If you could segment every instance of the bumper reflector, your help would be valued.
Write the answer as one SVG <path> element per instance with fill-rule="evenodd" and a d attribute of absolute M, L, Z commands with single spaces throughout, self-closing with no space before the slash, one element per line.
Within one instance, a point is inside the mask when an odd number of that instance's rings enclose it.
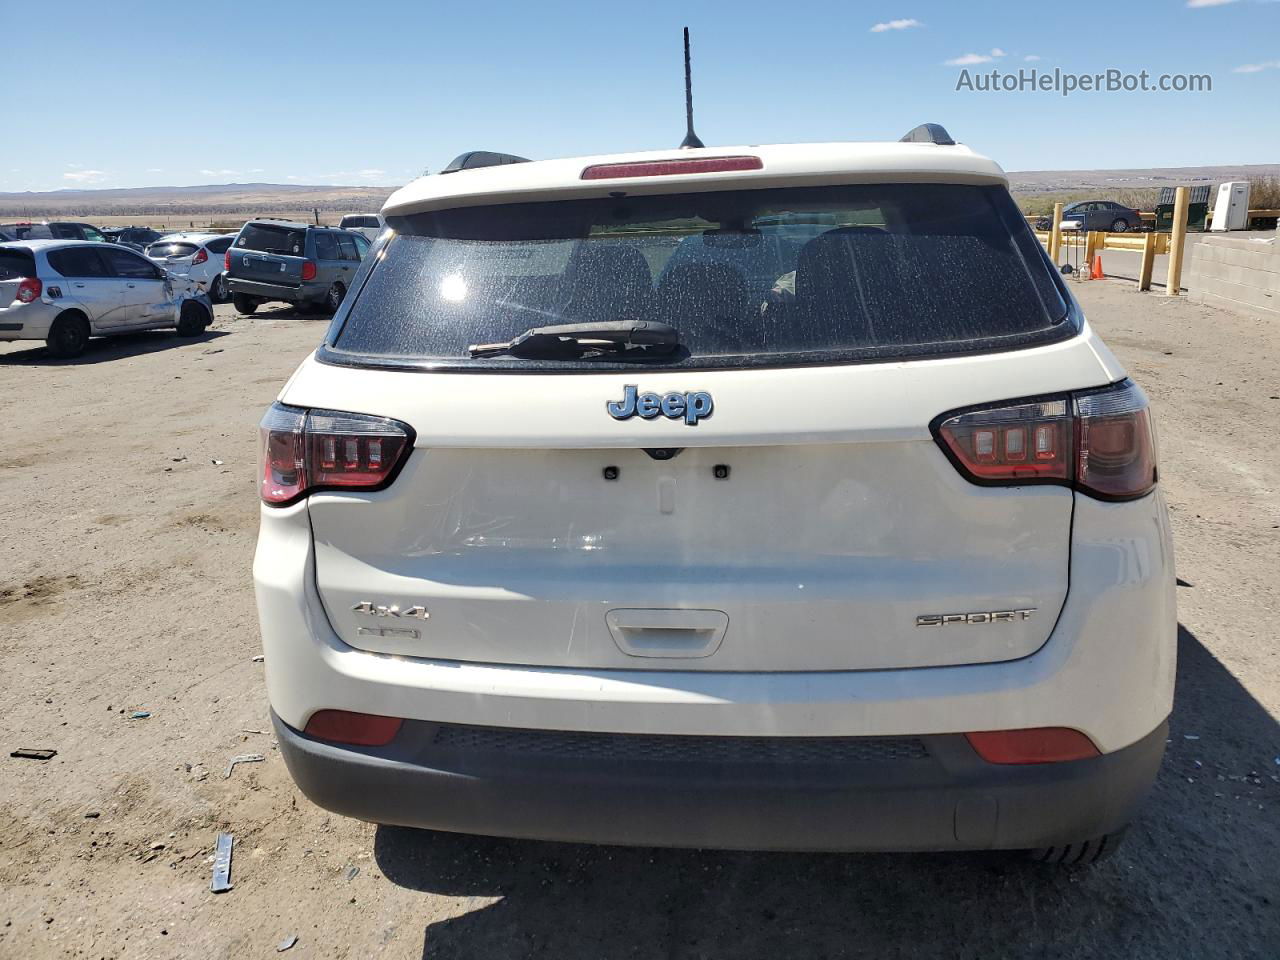
<path fill-rule="evenodd" d="M 364 746 L 382 746 L 392 742 L 403 722 L 401 718 L 389 717 L 338 710 L 320 710 L 313 714 L 306 724 L 305 734 L 314 738 L 336 743 Z"/>
<path fill-rule="evenodd" d="M 1030 728 L 998 731 L 973 732 L 964 734 L 970 744 L 984 761 L 997 764 L 1034 764 L 1062 762 L 1096 757 L 1100 753 L 1095 745 L 1085 734 L 1071 728 Z"/>

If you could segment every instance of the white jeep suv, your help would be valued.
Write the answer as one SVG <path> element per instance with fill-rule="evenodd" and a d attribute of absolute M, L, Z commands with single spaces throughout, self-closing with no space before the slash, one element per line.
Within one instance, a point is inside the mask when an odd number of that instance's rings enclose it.
<path fill-rule="evenodd" d="M 368 821 L 473 833 L 589 842 L 731 848 L 859 850 L 1030 849 L 1047 861 L 1086 862 L 1109 853 L 1157 775 L 1173 691 L 1176 624 L 1172 551 L 1146 398 L 1087 323 L 1011 199 L 1000 167 L 942 135 L 909 142 L 708 148 L 496 165 L 422 178 L 397 191 L 382 210 L 388 222 L 319 349 L 300 366 L 262 422 L 261 531 L 254 568 L 271 706 L 282 752 L 300 789 L 322 807 Z"/>

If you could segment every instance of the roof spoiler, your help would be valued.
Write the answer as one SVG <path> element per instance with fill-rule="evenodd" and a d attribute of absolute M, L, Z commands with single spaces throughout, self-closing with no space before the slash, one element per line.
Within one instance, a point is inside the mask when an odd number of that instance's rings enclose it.
<path fill-rule="evenodd" d="M 956 141 L 952 138 L 944 127 L 935 123 L 924 123 L 914 128 L 902 137 L 899 142 L 922 143 L 931 143 L 937 145 L 956 145 Z"/>
<path fill-rule="evenodd" d="M 463 170 L 517 163 L 530 162 L 528 158 L 507 154 L 488 151 L 471 151 L 458 155 L 440 173 L 451 173 Z"/>

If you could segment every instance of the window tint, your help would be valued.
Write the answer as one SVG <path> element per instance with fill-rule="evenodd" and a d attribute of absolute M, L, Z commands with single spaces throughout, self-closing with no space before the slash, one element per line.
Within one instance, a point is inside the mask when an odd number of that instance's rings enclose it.
<path fill-rule="evenodd" d="M 138 255 L 126 250 L 113 249 L 100 251 L 106 259 L 114 275 L 118 277 L 130 279 L 159 279 L 160 274 L 156 267 L 148 261 Z"/>
<path fill-rule="evenodd" d="M 333 261 L 339 259 L 337 243 L 333 234 L 318 230 L 314 235 L 315 251 L 316 259 L 322 261 Z"/>
<path fill-rule="evenodd" d="M 380 228 L 381 224 L 377 216 L 373 215 L 349 215 L 343 217 L 340 223 L 341 228 Z"/>
<path fill-rule="evenodd" d="M 4 230 L 18 240 L 47 239 L 53 238 L 53 234 L 49 226 L 42 224 L 12 224 L 4 226 Z"/>
<path fill-rule="evenodd" d="M 109 271 L 101 258 L 99 249 L 88 247 L 70 247 L 53 251 L 48 254 L 48 260 L 53 269 L 65 277 L 73 277 L 88 278 L 109 276 Z"/>
<path fill-rule="evenodd" d="M 24 250 L 0 249 L 0 281 L 37 276 L 33 254 Z"/>
<path fill-rule="evenodd" d="M 396 231 L 333 341 L 332 349 L 365 355 L 481 365 L 536 365 L 542 361 L 469 358 L 468 345 L 505 341 L 534 326 L 577 321 L 656 319 L 680 330 L 682 351 L 656 361 L 660 366 L 740 365 L 902 357 L 1019 346 L 1069 336 L 1064 297 L 1029 228 L 1003 186 L 889 184 L 739 191 L 470 207 L 392 219 Z M 590 359 L 550 362 L 555 368 L 602 365 Z"/>
<path fill-rule="evenodd" d="M 362 258 L 358 251 L 352 234 L 338 234 L 337 241 L 341 255 L 341 259 L 349 261 L 358 261 Z"/>
<path fill-rule="evenodd" d="M 299 229 L 260 223 L 249 223 L 243 227 L 235 242 L 236 247 L 245 249 L 292 256 L 303 256 L 305 248 L 305 231 Z"/>
<path fill-rule="evenodd" d="M 233 238 L 229 237 L 223 237 L 211 240 L 205 244 L 206 249 L 211 253 L 220 254 L 224 254 L 230 247 Z"/>
<path fill-rule="evenodd" d="M 199 248 L 197 244 L 186 242 L 159 242 L 151 245 L 146 251 L 148 256 L 156 258 L 169 258 L 193 256 Z"/>
<path fill-rule="evenodd" d="M 368 240 L 361 234 L 354 234 L 352 238 L 354 241 L 359 255 L 359 259 L 363 259 L 367 253 L 370 245 Z"/>
<path fill-rule="evenodd" d="M 78 225 L 80 234 L 82 234 L 83 239 L 98 242 L 105 242 L 107 238 L 97 229 L 89 224 Z"/>

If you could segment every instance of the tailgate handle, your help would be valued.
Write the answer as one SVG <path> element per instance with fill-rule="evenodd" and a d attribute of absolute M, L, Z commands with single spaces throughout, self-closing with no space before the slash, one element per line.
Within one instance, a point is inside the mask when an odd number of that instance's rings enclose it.
<path fill-rule="evenodd" d="M 716 610 L 639 608 L 610 610 L 606 615 L 606 622 L 617 646 L 628 656 L 652 658 L 703 658 L 711 656 L 719 648 L 728 625 L 728 617 L 724 612 Z"/>

